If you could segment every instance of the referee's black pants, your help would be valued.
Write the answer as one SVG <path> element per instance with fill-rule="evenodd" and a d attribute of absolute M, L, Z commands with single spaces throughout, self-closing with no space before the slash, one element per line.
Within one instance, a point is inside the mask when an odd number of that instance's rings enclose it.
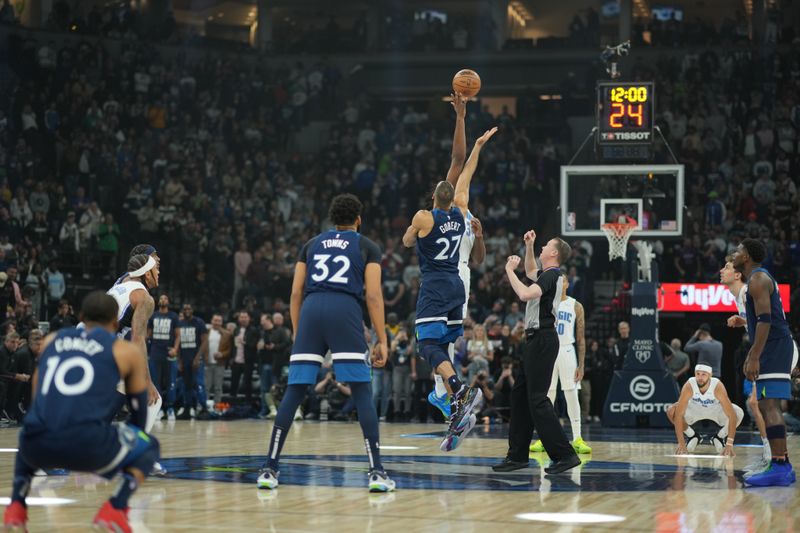
<path fill-rule="evenodd" d="M 553 406 L 547 395 L 559 349 L 559 341 L 555 329 L 545 329 L 529 335 L 523 349 L 520 371 L 511 392 L 511 413 L 508 458 L 514 461 L 527 462 L 533 432 L 535 428 L 546 451 L 552 460 L 566 459 L 575 454 L 558 419 Z"/>

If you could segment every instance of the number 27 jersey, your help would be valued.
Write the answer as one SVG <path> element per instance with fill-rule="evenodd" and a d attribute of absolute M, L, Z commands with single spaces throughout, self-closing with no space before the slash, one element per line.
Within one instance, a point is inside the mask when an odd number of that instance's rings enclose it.
<path fill-rule="evenodd" d="M 460 256 L 459 252 L 465 229 L 465 221 L 460 209 L 454 207 L 449 212 L 436 208 L 431 211 L 433 218 L 433 227 L 428 235 L 417 239 L 417 250 L 423 282 L 429 274 L 453 274 L 458 275 L 458 267 Z"/>
<path fill-rule="evenodd" d="M 371 240 L 352 230 L 340 231 L 335 229 L 324 232 L 307 242 L 302 249 L 298 261 L 307 264 L 305 287 L 305 295 L 323 292 L 336 292 L 349 294 L 361 300 L 364 293 L 364 276 L 366 265 L 370 263 L 381 263 L 381 253 L 379 247 Z"/>

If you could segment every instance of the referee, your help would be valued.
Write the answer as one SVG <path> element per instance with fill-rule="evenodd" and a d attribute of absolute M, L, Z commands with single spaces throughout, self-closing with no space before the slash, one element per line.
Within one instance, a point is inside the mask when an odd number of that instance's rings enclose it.
<path fill-rule="evenodd" d="M 529 286 L 524 285 L 514 272 L 521 260 L 519 256 L 509 256 L 506 266 L 506 272 L 513 289 L 520 299 L 527 302 L 525 317 L 526 341 L 522 355 L 520 374 L 511 391 L 511 415 L 509 435 L 509 448 L 505 459 L 492 467 L 495 472 L 506 472 L 528 467 L 529 448 L 534 428 L 538 430 L 539 437 L 552 462 L 544 471 L 549 474 L 558 474 L 579 465 L 580 460 L 569 442 L 547 395 L 559 349 L 559 341 L 555 328 L 557 308 L 564 287 L 560 266 L 570 255 L 571 247 L 560 238 L 552 238 L 542 249 L 540 255 L 542 270 L 537 271 L 534 253 L 535 231 L 528 231 L 524 237 L 526 251 L 525 258 L 526 275 L 535 283 Z"/>

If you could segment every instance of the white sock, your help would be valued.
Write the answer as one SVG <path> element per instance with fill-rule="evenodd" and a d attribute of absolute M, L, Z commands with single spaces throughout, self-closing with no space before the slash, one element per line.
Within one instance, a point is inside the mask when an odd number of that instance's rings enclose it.
<path fill-rule="evenodd" d="M 684 435 L 689 438 L 693 437 L 695 435 L 695 431 L 694 430 L 691 426 L 687 425 L 684 431 Z"/>
<path fill-rule="evenodd" d="M 581 414 L 577 388 L 570 390 L 565 390 L 564 393 L 567 405 L 567 412 L 570 420 L 572 431 L 573 441 L 581 438 Z"/>
<path fill-rule="evenodd" d="M 157 401 L 152 405 L 147 405 L 147 417 L 146 422 L 145 433 L 150 433 L 155 423 L 158 419 L 158 414 L 161 410 L 162 404 L 162 399 L 159 394 Z"/>
<path fill-rule="evenodd" d="M 766 437 L 762 437 L 763 449 L 762 451 L 764 459 L 768 461 L 771 461 L 772 457 L 771 449 L 769 441 Z"/>
<path fill-rule="evenodd" d="M 447 396 L 447 390 L 444 385 L 443 378 L 438 374 L 434 374 L 435 386 L 435 393 L 438 397 Z"/>

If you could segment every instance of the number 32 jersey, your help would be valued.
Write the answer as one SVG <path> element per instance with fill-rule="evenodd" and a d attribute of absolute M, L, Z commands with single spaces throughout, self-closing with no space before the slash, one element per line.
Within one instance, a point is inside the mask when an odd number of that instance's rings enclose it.
<path fill-rule="evenodd" d="M 304 295 L 323 292 L 336 292 L 349 294 L 362 301 L 364 292 L 364 274 L 367 263 L 381 263 L 381 253 L 377 244 L 353 230 L 339 231 L 334 229 L 322 233 L 309 241 L 303 246 L 298 261 L 307 265 Z"/>

